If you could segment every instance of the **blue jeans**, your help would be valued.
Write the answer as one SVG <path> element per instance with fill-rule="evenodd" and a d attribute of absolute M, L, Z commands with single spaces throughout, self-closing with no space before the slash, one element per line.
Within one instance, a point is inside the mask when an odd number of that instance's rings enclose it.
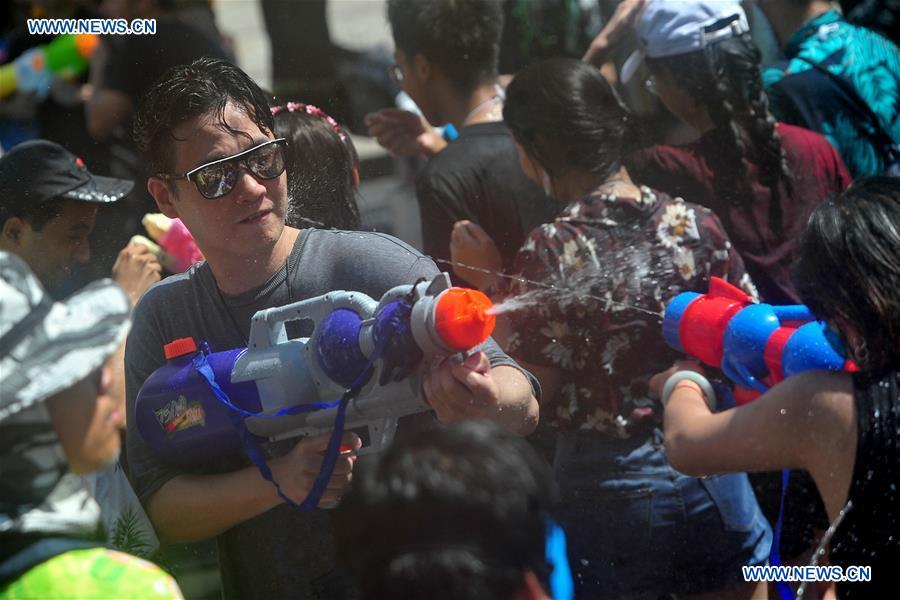
<path fill-rule="evenodd" d="M 713 591 L 743 582 L 741 566 L 766 564 L 773 534 L 760 510 L 745 473 L 698 478 L 685 476 L 671 467 L 665 454 L 662 432 L 657 429 L 624 441 L 589 432 L 559 433 L 554 467 L 562 496 L 560 521 L 566 532 L 577 598 L 656 598 L 665 593 L 688 594 Z"/>

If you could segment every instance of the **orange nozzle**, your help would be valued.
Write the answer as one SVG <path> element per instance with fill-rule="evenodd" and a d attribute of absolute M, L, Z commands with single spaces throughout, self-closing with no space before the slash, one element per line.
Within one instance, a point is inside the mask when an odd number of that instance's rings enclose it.
<path fill-rule="evenodd" d="M 496 316 L 486 313 L 493 305 L 490 299 L 480 291 L 465 288 L 453 287 L 441 294 L 435 307 L 435 327 L 438 334 L 445 344 L 456 351 L 466 351 L 485 341 L 493 332 L 496 322 Z"/>

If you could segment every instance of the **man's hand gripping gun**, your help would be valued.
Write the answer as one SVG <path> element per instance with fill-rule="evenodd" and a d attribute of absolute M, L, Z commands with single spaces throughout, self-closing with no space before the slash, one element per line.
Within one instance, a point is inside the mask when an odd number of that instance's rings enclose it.
<path fill-rule="evenodd" d="M 691 356 L 710 366 L 720 368 L 729 379 L 736 384 L 735 399 L 737 404 L 743 404 L 754 399 L 782 380 L 800 372 L 819 369 L 852 372 L 858 370 L 855 364 L 847 359 L 840 340 L 823 322 L 817 321 L 805 305 L 777 306 L 753 303 L 752 299 L 740 289 L 712 276 L 708 293 L 683 292 L 671 300 L 666 308 L 663 324 L 664 339 L 673 349 Z"/>
<path fill-rule="evenodd" d="M 492 302 L 477 290 L 451 287 L 446 273 L 431 280 L 392 288 L 378 301 L 358 292 L 337 291 L 281 307 L 259 311 L 252 320 L 248 347 L 212 353 L 205 342 L 199 348 L 192 338 L 181 338 L 165 346 L 167 363 L 150 375 L 138 394 L 135 411 L 137 426 L 146 443 L 164 460 L 189 465 L 247 450 L 246 434 L 270 440 L 329 432 L 336 428 L 369 428 L 369 449 L 376 451 L 392 439 L 399 417 L 430 410 L 422 395 L 420 366 L 428 360 L 470 350 L 491 336 L 496 318 L 487 312 Z M 297 320 L 311 320 L 315 326 L 309 338 L 288 339 L 284 323 Z"/>

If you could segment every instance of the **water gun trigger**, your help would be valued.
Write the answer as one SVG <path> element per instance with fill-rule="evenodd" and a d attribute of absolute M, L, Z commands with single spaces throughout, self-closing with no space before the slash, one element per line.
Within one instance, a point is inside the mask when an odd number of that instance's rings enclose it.
<path fill-rule="evenodd" d="M 742 364 L 733 362 L 727 354 L 722 361 L 721 368 L 726 377 L 738 386 L 747 390 L 765 393 L 770 388 L 759 380 Z"/>
<path fill-rule="evenodd" d="M 840 344 L 823 323 L 815 320 L 809 308 L 803 305 L 781 305 L 757 304 L 744 292 L 720 279 L 711 277 L 709 293 L 683 292 L 670 300 L 666 308 L 663 323 L 663 336 L 670 347 L 720 369 L 738 388 L 744 396 L 744 401 L 752 400 L 752 393 L 763 393 L 784 379 L 801 372 L 817 369 L 852 372 L 853 367 Z"/>

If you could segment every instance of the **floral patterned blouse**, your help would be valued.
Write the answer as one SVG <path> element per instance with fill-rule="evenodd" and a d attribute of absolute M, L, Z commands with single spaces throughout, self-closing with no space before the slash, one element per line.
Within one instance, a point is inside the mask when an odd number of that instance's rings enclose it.
<path fill-rule="evenodd" d="M 667 301 L 682 291 L 706 291 L 710 275 L 735 283 L 756 298 L 756 292 L 716 215 L 706 209 L 643 187 L 639 199 L 595 193 L 570 204 L 555 220 L 534 230 L 516 256 L 512 271 L 516 278 L 503 285 L 500 309 L 505 310 L 511 326 L 507 352 L 523 362 L 564 371 L 562 387 L 557 397 L 543 399 L 542 419 L 559 430 L 592 430 L 620 438 L 628 438 L 639 424 L 659 420 L 662 407 L 648 397 L 648 383 L 651 376 L 670 367 L 679 356 L 664 343 L 660 320 Z"/>

